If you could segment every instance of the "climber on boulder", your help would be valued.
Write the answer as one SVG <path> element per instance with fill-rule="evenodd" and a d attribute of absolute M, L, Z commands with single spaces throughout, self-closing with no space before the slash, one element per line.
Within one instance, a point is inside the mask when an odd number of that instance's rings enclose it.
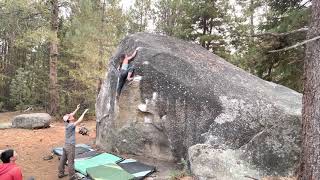
<path fill-rule="evenodd" d="M 119 74 L 117 90 L 117 94 L 116 97 L 118 100 L 121 93 L 121 91 L 127 79 L 129 81 L 133 80 L 134 66 L 131 64 L 130 63 L 134 58 L 136 56 L 137 52 L 140 48 L 139 46 L 130 56 L 126 54 L 121 54 L 120 56 L 119 67 L 118 65 Z"/>

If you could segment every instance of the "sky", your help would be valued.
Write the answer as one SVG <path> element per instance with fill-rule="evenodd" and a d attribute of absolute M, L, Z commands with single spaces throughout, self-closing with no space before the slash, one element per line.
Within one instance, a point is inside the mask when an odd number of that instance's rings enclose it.
<path fill-rule="evenodd" d="M 121 4 L 124 9 L 128 9 L 129 7 L 133 5 L 134 1 L 135 0 L 122 0 L 121 3 Z"/>

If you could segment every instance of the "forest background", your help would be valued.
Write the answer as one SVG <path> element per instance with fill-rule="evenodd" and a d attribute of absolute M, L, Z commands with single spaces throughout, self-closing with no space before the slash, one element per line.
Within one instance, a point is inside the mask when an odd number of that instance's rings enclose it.
<path fill-rule="evenodd" d="M 304 0 L 171 0 L 134 0 L 130 1 L 110 0 L 0 0 L 0 111 L 24 110 L 30 107 L 37 109 L 44 109 L 52 115 L 61 115 L 80 103 L 93 109 L 109 60 L 122 38 L 129 34 L 139 32 L 148 32 L 172 36 L 199 44 L 210 51 L 224 58 L 231 63 L 265 80 L 286 86 L 299 92 L 303 91 L 303 66 L 305 46 L 299 46 L 285 51 L 280 49 L 291 46 L 306 39 L 308 22 L 310 18 L 310 1 Z"/>

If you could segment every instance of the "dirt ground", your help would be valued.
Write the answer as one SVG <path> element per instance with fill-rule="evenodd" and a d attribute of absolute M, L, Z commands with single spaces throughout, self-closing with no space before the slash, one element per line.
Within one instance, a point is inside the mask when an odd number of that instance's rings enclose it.
<path fill-rule="evenodd" d="M 23 129 L 0 129 L 1 138 L 0 141 L 0 150 L 11 148 L 17 151 L 18 155 L 18 159 L 16 163 L 22 168 L 24 179 L 31 177 L 33 177 L 37 180 L 57 180 L 58 166 L 59 162 L 58 157 L 54 155 L 52 159 L 47 161 L 42 158 L 52 154 L 51 152 L 54 147 L 61 147 L 64 143 L 64 124 L 61 122 L 53 122 L 50 128 L 33 130 Z M 144 163 L 152 165 L 157 168 L 157 172 L 153 173 L 146 179 L 159 180 L 170 179 L 170 174 L 177 168 L 175 163 L 171 162 L 164 162 L 151 158 L 140 156 L 121 154 L 120 156 L 124 158 L 134 158 Z M 89 130 L 89 136 L 83 136 L 78 133 L 78 127 L 76 130 L 76 143 L 82 143 L 90 145 L 94 148 L 95 137 L 96 133 L 95 128 L 95 120 L 88 120 L 83 123 Z M 20 112 L 9 112 L 7 113 L 0 113 L 0 124 L 7 123 L 15 116 L 21 114 Z M 69 179 L 66 176 L 63 180 Z"/>
<path fill-rule="evenodd" d="M 1 138 L 0 145 L 0 149 L 4 149 L 11 148 L 17 151 L 18 157 L 17 164 L 22 168 L 24 179 L 33 176 L 37 180 L 57 180 L 57 169 L 59 160 L 56 155 L 52 160 L 46 161 L 42 158 L 51 154 L 52 148 L 56 147 L 63 146 L 64 142 L 64 128 L 63 123 L 54 122 L 50 128 L 44 129 L 31 130 L 23 129 L 10 129 L 0 130 Z M 83 143 L 91 145 L 94 143 L 95 137 L 95 121 L 85 121 L 84 123 L 86 127 L 90 130 L 90 136 L 83 136 L 76 132 L 76 139 L 77 143 Z"/>

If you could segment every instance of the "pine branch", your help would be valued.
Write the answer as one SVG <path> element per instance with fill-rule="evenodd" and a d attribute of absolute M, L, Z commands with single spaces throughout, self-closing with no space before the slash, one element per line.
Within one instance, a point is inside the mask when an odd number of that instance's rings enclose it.
<path fill-rule="evenodd" d="M 304 5 L 308 5 L 306 4 L 311 3 L 311 0 L 306 1 L 305 3 L 298 7 L 300 8 L 297 9 L 300 9 L 304 7 L 306 6 Z"/>
<path fill-rule="evenodd" d="M 316 36 L 316 37 L 306 40 L 302 42 L 300 42 L 292 46 L 291 46 L 284 48 L 281 49 L 268 51 L 270 53 L 278 52 L 282 51 L 286 51 L 290 49 L 292 49 L 305 44 L 316 40 L 320 39 L 320 36 Z"/>
<path fill-rule="evenodd" d="M 266 36 L 273 36 L 277 37 L 281 36 L 285 36 L 296 33 L 302 32 L 306 32 L 309 30 L 307 29 L 309 28 L 306 27 L 302 28 L 295 30 L 283 33 L 279 33 L 269 32 L 259 34 L 253 35 L 253 37 Z"/>
<path fill-rule="evenodd" d="M 34 13 L 27 16 L 21 19 L 24 20 L 28 20 L 34 18 L 39 15 L 41 15 L 41 14 L 39 11 L 38 13 Z"/>
<path fill-rule="evenodd" d="M 246 175 L 243 177 L 248 178 L 253 180 L 257 180 L 259 179 Z"/>

